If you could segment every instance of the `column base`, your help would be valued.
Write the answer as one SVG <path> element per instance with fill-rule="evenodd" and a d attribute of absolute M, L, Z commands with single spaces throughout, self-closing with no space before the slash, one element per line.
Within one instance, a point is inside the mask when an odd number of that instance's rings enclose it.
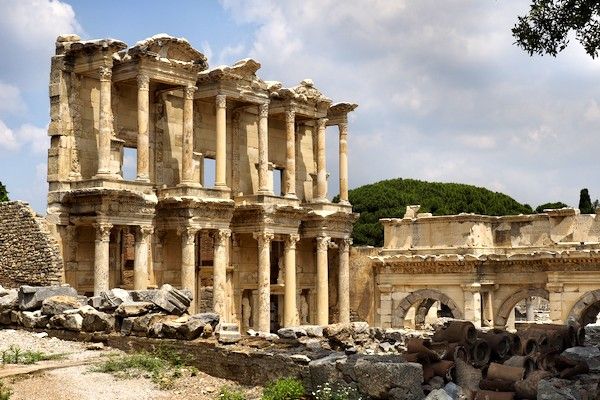
<path fill-rule="evenodd" d="M 289 194 L 285 194 L 284 197 L 288 199 L 294 200 L 298 200 L 298 198 L 295 193 L 287 193 Z"/>
<path fill-rule="evenodd" d="M 351 205 L 349 201 L 347 200 L 341 200 L 337 203 L 340 205 L 344 205 L 347 206 Z"/>
<path fill-rule="evenodd" d="M 122 176 L 118 174 L 110 172 L 99 172 L 95 175 L 94 175 L 93 179 L 97 179 L 116 180 L 123 180 Z"/>
<path fill-rule="evenodd" d="M 329 203 L 330 201 L 326 198 L 314 198 L 312 202 L 315 203 Z"/>
<path fill-rule="evenodd" d="M 199 183 L 191 181 L 183 181 L 176 185 L 176 187 L 185 187 L 198 188 L 202 188 L 202 185 Z"/>
<path fill-rule="evenodd" d="M 150 181 L 149 177 L 138 177 L 134 180 L 137 182 L 146 183 L 150 183 Z"/>
<path fill-rule="evenodd" d="M 257 195 L 267 195 L 274 196 L 273 191 L 271 191 L 266 189 L 260 190 L 260 188 L 257 192 Z"/>
<path fill-rule="evenodd" d="M 223 184 L 215 183 L 214 189 L 224 191 L 230 191 L 230 188 L 225 184 Z"/>

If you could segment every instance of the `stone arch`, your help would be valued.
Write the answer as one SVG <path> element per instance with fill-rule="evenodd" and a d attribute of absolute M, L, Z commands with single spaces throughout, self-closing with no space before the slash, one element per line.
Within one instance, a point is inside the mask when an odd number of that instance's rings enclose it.
<path fill-rule="evenodd" d="M 459 319 L 464 318 L 464 313 L 452 299 L 447 295 L 437 290 L 429 289 L 421 289 L 410 293 L 400 301 L 396 309 L 394 317 L 396 327 L 403 327 L 405 317 L 410 308 L 414 306 L 418 307 L 417 313 L 421 313 L 425 310 L 428 310 L 435 301 L 438 301 L 442 304 L 446 305 L 451 311 L 453 317 Z"/>
<path fill-rule="evenodd" d="M 521 301 L 529 297 L 539 297 L 549 300 L 549 294 L 547 290 L 542 288 L 523 288 L 511 295 L 502 303 L 494 317 L 494 325 L 497 327 L 505 327 L 510 314 L 516 305 Z"/>
<path fill-rule="evenodd" d="M 597 316 L 600 311 L 600 289 L 596 289 L 588 292 L 581 297 L 574 305 L 568 315 L 568 320 L 572 319 L 584 326 L 588 324 L 596 321 Z"/>

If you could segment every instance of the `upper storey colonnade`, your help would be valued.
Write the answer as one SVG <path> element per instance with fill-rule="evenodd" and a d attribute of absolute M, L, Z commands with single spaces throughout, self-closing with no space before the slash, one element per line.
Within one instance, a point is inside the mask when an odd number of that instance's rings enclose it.
<path fill-rule="evenodd" d="M 340 204 L 348 204 L 348 154 L 347 150 L 348 114 L 356 108 L 355 104 L 345 103 L 334 104 L 316 88 L 311 80 L 305 80 L 295 87 L 285 88 L 278 82 L 261 80 L 256 74 L 261 65 L 252 59 L 241 60 L 232 66 L 220 66 L 210 70 L 205 56 L 193 48 L 184 40 L 160 34 L 128 48 L 125 43 L 110 39 L 82 41 L 72 34 L 58 38 L 57 51 L 67 75 L 63 85 L 50 85 L 51 96 L 64 94 L 69 97 L 69 107 L 56 103 L 53 118 L 49 130 L 51 137 L 70 136 L 75 139 L 57 147 L 56 159 L 50 158 L 51 170 L 49 176 L 50 190 L 65 188 L 63 183 L 82 180 L 105 181 L 123 180 L 123 147 L 135 148 L 137 152 L 135 183 L 142 189 L 145 183 L 156 188 L 167 188 L 172 195 L 190 194 L 214 196 L 214 191 L 226 192 L 215 195 L 221 198 L 234 198 L 238 196 L 280 196 L 309 203 L 327 203 L 326 127 L 337 126 L 339 133 L 339 172 Z M 215 159 L 214 185 L 202 184 L 205 158 Z M 98 118 L 76 115 L 77 103 L 89 102 Z M 273 169 L 281 172 L 281 193 L 273 193 Z M 97 131 L 96 144 L 85 140 L 92 133 L 85 130 Z M 252 163 L 253 147 L 257 148 L 256 163 Z M 62 154 L 61 148 L 68 148 L 71 154 Z M 204 114 L 207 106 L 213 108 L 209 115 Z M 314 184 L 305 187 L 306 180 Z M 65 128 L 73 134 L 65 135 Z M 276 158 L 284 162 L 273 163 Z"/>

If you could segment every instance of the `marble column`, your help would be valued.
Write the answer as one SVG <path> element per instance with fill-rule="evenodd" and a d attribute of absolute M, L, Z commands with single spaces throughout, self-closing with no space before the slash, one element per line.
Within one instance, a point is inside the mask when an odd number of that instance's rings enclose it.
<path fill-rule="evenodd" d="M 274 234 L 269 232 L 260 232 L 253 235 L 258 243 L 258 294 L 256 312 L 253 312 L 257 317 L 256 329 L 260 332 L 270 332 L 270 248 L 271 242 L 274 238 Z"/>
<path fill-rule="evenodd" d="M 219 314 L 224 322 L 228 320 L 227 297 L 228 299 L 227 284 L 227 266 L 229 261 L 228 258 L 228 243 L 231 236 L 231 229 L 219 229 L 213 234 L 214 244 L 213 289 L 213 309 L 215 313 Z"/>
<path fill-rule="evenodd" d="M 183 115 L 182 153 L 182 164 L 181 183 L 189 185 L 194 183 L 193 180 L 193 147 L 194 149 L 193 140 L 193 99 L 194 93 L 197 89 L 196 87 L 191 85 L 185 87 L 183 90 L 184 94 Z"/>
<path fill-rule="evenodd" d="M 181 284 L 182 288 L 190 290 L 194 300 L 192 302 L 190 306 L 189 313 L 191 314 L 195 313 L 196 307 L 197 292 L 196 287 L 195 249 L 195 241 L 197 230 L 196 228 L 188 227 L 182 227 L 177 231 L 181 236 L 182 253 L 181 254 Z"/>
<path fill-rule="evenodd" d="M 223 189 L 227 189 L 226 176 L 226 96 L 220 94 L 216 96 L 216 155 L 215 188 Z"/>
<path fill-rule="evenodd" d="M 297 317 L 298 313 L 297 309 L 296 276 L 296 245 L 300 238 L 298 234 L 291 234 L 285 239 L 284 256 L 285 267 L 284 282 L 284 327 L 297 326 L 298 322 Z"/>
<path fill-rule="evenodd" d="M 259 106 L 258 142 L 259 157 L 258 176 L 259 185 L 258 192 L 260 194 L 272 194 L 272 189 L 269 184 L 269 179 L 268 175 L 269 171 L 268 140 L 268 123 L 269 103 L 264 103 Z"/>
<path fill-rule="evenodd" d="M 153 232 L 153 227 L 149 226 L 140 226 L 136 235 L 135 251 L 134 270 L 134 290 L 146 290 L 148 285 L 148 257 L 150 237 Z"/>
<path fill-rule="evenodd" d="M 339 323 L 350 323 L 350 282 L 349 253 L 352 242 L 352 238 L 344 238 L 339 243 L 338 250 L 339 248 L 339 263 L 338 286 Z"/>
<path fill-rule="evenodd" d="M 285 190 L 284 188 L 285 197 L 296 199 L 296 163 L 295 156 L 296 158 L 295 133 L 295 112 L 291 110 L 287 110 L 285 113 L 286 133 L 286 158 L 285 181 Z"/>
<path fill-rule="evenodd" d="M 112 123 L 111 94 L 112 67 L 106 66 L 101 66 L 99 72 L 100 89 L 99 96 L 99 127 L 98 150 L 98 164 L 97 175 L 112 175 L 110 158 L 111 154 Z"/>
<path fill-rule="evenodd" d="M 526 304 L 526 319 L 529 323 L 530 322 L 535 320 L 535 316 L 533 298 L 528 296 L 525 300 Z"/>
<path fill-rule="evenodd" d="M 138 90 L 137 104 L 138 108 L 137 112 L 138 124 L 137 155 L 137 181 L 149 182 L 149 76 L 141 74 L 137 76 Z"/>
<path fill-rule="evenodd" d="M 104 291 L 109 291 L 109 250 L 110 232 L 113 225 L 108 223 L 98 223 L 93 225 L 96 231 L 94 261 L 94 296 L 99 296 Z"/>
<path fill-rule="evenodd" d="M 317 120 L 317 192 L 316 200 L 318 202 L 327 202 L 327 194 L 326 149 L 326 142 L 325 138 L 326 130 L 326 124 L 328 120 L 325 118 L 321 118 Z"/>
<path fill-rule="evenodd" d="M 349 204 L 348 197 L 348 164 L 347 143 L 347 139 L 348 123 L 345 121 L 338 124 L 339 134 L 339 175 L 340 197 L 340 204 Z"/>
<path fill-rule="evenodd" d="M 317 325 L 326 325 L 329 323 L 328 280 L 328 249 L 331 238 L 327 236 L 319 236 L 316 238 L 317 244 L 317 251 L 316 255 L 317 271 L 317 320 Z"/>
<path fill-rule="evenodd" d="M 481 328 L 481 317 L 482 313 L 481 304 L 481 287 L 480 283 L 474 282 L 476 283 L 462 285 L 463 289 L 464 297 L 464 319 L 473 322 L 476 328 Z"/>

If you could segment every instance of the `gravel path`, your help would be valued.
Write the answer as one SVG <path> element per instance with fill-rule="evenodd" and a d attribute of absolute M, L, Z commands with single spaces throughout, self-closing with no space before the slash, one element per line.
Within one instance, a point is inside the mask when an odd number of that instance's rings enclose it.
<path fill-rule="evenodd" d="M 141 399 L 158 400 L 187 400 L 216 399 L 222 386 L 238 387 L 234 382 L 213 377 L 200 372 L 195 376 L 189 376 L 177 379 L 174 389 L 161 391 L 150 379 L 142 377 L 129 379 L 121 379 L 105 373 L 92 372 L 90 365 L 67 366 L 71 364 L 86 362 L 99 362 L 106 356 L 125 353 L 108 347 L 101 350 L 89 350 L 90 343 L 64 341 L 56 338 L 42 337 L 38 334 L 19 330 L 0 330 L 0 352 L 16 345 L 22 350 L 38 351 L 48 354 L 63 354 L 65 359 L 37 362 L 34 367 L 53 367 L 53 369 L 8 377 L 2 379 L 14 392 L 11 400 L 28 400 L 32 399 L 49 400 L 137 400 Z M 27 370 L 31 365 L 0 365 L 0 370 L 5 374 Z M 247 399 L 259 399 L 262 392 L 261 387 L 242 387 Z"/>

